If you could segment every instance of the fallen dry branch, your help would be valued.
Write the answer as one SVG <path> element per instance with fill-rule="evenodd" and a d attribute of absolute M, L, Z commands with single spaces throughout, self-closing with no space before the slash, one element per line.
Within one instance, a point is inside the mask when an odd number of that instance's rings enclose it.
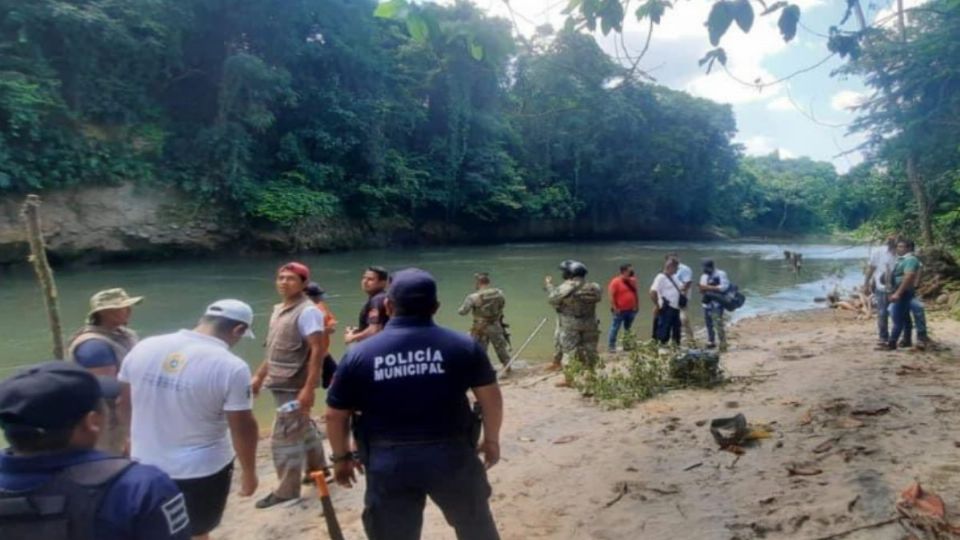
<path fill-rule="evenodd" d="M 825 536 L 819 537 L 815 540 L 831 540 L 844 537 L 853 533 L 874 528 L 885 526 L 896 522 L 900 518 L 898 517 L 888 518 L 888 519 L 849 529 L 836 533 Z"/>

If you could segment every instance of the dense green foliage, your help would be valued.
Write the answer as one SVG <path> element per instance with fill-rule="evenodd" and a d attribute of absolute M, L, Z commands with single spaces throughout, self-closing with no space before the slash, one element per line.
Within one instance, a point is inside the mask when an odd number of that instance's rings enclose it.
<path fill-rule="evenodd" d="M 877 187 L 882 203 L 878 208 L 876 223 L 890 230 L 907 230 L 921 237 L 929 236 L 951 245 L 960 245 L 960 0 L 932 0 L 922 6 L 909 11 L 906 24 L 868 30 L 858 35 L 860 51 L 859 57 L 846 66 L 844 73 L 862 76 L 874 94 L 861 106 L 853 130 L 870 134 L 871 164 L 850 173 Z"/>
<path fill-rule="evenodd" d="M 0 0 L 0 189 L 19 191 L 86 183 L 134 180 L 175 184 L 207 200 L 218 200 L 246 218 L 289 226 L 315 217 L 388 218 L 412 225 L 430 220 L 469 225 L 538 218 L 577 219 L 586 224 L 612 219 L 654 228 L 715 224 L 796 231 L 814 222 L 801 222 L 800 210 L 785 219 L 775 193 L 786 179 L 772 180 L 759 170 L 738 170 L 739 147 L 730 142 L 737 128 L 730 108 L 661 87 L 636 82 L 588 37 L 574 31 L 543 30 L 530 41 L 517 41 L 505 20 L 487 17 L 469 3 L 419 6 L 420 19 L 396 20 L 374 16 L 373 0 L 295 0 L 278 9 L 275 0 L 251 0 L 240 4 L 223 0 L 33 0 Z M 721 195 L 741 213 L 717 209 L 709 201 Z M 824 168 L 824 182 L 836 177 Z"/>
<path fill-rule="evenodd" d="M 767 156 L 743 158 L 735 175 L 722 191 L 717 209 L 729 215 L 716 215 L 717 223 L 726 223 L 742 231 L 753 232 L 800 234 L 813 232 L 826 233 L 857 228 L 870 219 L 873 213 L 874 190 L 872 185 L 867 187 L 855 177 L 838 175 L 831 164 L 803 158 L 795 159 L 782 159 L 775 153 Z"/>

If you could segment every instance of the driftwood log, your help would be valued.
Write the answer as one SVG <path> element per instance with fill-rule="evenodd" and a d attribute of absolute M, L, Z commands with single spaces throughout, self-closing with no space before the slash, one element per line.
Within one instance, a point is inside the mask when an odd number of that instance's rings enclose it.
<path fill-rule="evenodd" d="M 29 260 L 34 268 L 42 291 L 52 336 L 54 359 L 64 359 L 64 350 L 62 326 L 60 320 L 58 294 L 52 270 L 47 259 L 45 242 L 42 234 L 39 210 L 41 202 L 39 196 L 32 194 L 27 196 L 21 210 L 21 216 L 25 223 L 30 252 Z"/>

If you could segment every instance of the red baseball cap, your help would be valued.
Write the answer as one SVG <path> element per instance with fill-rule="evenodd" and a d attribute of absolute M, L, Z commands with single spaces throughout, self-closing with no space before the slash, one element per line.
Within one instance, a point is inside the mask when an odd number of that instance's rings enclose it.
<path fill-rule="evenodd" d="M 280 267 L 277 272 L 278 273 L 285 271 L 291 272 L 296 274 L 305 282 L 310 281 L 310 269 L 305 264 L 293 261 L 285 264 Z"/>

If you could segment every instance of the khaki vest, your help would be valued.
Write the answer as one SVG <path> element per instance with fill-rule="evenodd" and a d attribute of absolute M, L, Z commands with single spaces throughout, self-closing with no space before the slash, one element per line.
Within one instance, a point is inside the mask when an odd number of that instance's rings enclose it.
<path fill-rule="evenodd" d="M 135 346 L 138 340 L 137 334 L 127 328 L 119 328 L 113 331 L 92 325 L 87 325 L 78 330 L 70 342 L 66 359 L 76 363 L 75 352 L 78 346 L 87 341 L 96 339 L 108 343 L 113 350 L 117 361 L 118 372 L 122 362 L 131 349 Z M 128 427 L 121 422 L 118 413 L 115 400 L 107 400 L 104 424 L 96 445 L 98 450 L 116 454 L 124 452 L 129 434 Z"/>
<path fill-rule="evenodd" d="M 306 381 L 307 372 L 306 365 L 310 351 L 309 344 L 300 334 L 297 322 L 302 312 L 314 304 L 305 296 L 300 303 L 286 307 L 282 304 L 276 305 L 272 314 L 266 343 L 267 375 L 264 386 L 273 389 L 300 390 Z"/>
<path fill-rule="evenodd" d="M 484 322 L 498 322 L 502 316 L 505 303 L 505 299 L 501 290 L 494 288 L 484 288 L 474 294 L 473 313 L 474 319 Z"/>
<path fill-rule="evenodd" d="M 118 363 L 118 369 L 124 358 L 138 341 L 137 335 L 131 330 L 124 328 L 119 328 L 113 331 L 108 330 L 98 326 L 90 325 L 86 325 L 76 332 L 70 342 L 67 353 L 67 359 L 76 363 L 75 352 L 76 348 L 81 344 L 92 339 L 97 339 L 105 342 L 110 345 L 114 352 Z"/>

